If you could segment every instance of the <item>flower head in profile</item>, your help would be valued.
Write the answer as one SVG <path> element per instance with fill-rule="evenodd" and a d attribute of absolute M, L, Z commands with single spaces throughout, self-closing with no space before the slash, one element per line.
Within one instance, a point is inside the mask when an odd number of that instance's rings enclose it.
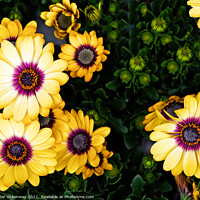
<path fill-rule="evenodd" d="M 186 176 L 195 176 L 200 179 L 200 127 L 200 93 L 196 96 L 192 95 L 188 95 L 184 97 L 184 108 L 180 109 L 174 111 L 177 117 L 170 116 L 173 120 L 173 121 L 161 124 L 155 127 L 153 132 L 149 135 L 151 140 L 156 142 L 151 148 L 151 153 L 156 161 L 160 161 L 165 160 L 163 166 L 165 171 L 171 171 L 174 176 L 178 175 L 182 172 L 184 172 Z"/>
<path fill-rule="evenodd" d="M 86 6 L 83 12 L 85 15 L 86 20 L 90 23 L 93 23 L 98 22 L 101 16 L 101 2 L 99 2 L 99 4 L 98 9 L 92 5 L 90 5 Z"/>
<path fill-rule="evenodd" d="M 191 0 L 187 1 L 187 4 L 191 6 L 192 6 L 192 7 L 189 12 L 190 17 L 199 18 L 200 16 L 200 1 L 196 0 Z M 199 29 L 200 27 L 200 20 L 198 20 L 197 25 Z"/>
<path fill-rule="evenodd" d="M 97 153 L 100 159 L 99 165 L 97 167 L 93 167 L 88 161 L 83 167 L 81 167 L 76 171 L 76 175 L 80 175 L 78 174 L 82 173 L 83 179 L 88 179 L 86 178 L 91 177 L 94 173 L 97 176 L 99 176 L 103 174 L 104 172 L 104 170 L 112 170 L 113 168 L 113 167 L 110 163 L 109 164 L 107 159 L 110 158 L 113 154 L 113 152 L 109 152 L 106 148 L 106 144 L 104 144 L 104 145 L 101 152 Z"/>
<path fill-rule="evenodd" d="M 65 84 L 68 80 L 68 75 L 62 72 L 67 66 L 67 62 L 60 59 L 53 61 L 54 44 L 50 43 L 43 48 L 44 39 L 39 36 L 34 38 L 30 36 L 19 36 L 16 42 L 16 47 L 9 41 L 5 40 L 1 43 L 0 56 L 0 72 L 1 76 L 0 81 L 1 88 L 0 95 L 0 108 L 3 108 L 3 117 L 7 119 L 13 116 L 15 121 L 22 121 L 24 117 L 28 115 L 32 121 L 40 114 L 45 117 L 48 116 L 50 109 L 57 97 L 60 90 L 60 85 Z"/>
<path fill-rule="evenodd" d="M 154 128 L 162 123 L 166 122 L 172 119 L 168 116 L 170 115 L 174 117 L 177 117 L 175 110 L 183 108 L 184 104 L 183 103 L 183 99 L 179 99 L 181 98 L 177 96 L 172 96 L 170 97 L 169 97 L 168 101 L 161 101 L 157 103 L 150 107 L 149 107 L 148 111 L 151 112 L 145 116 L 145 121 L 144 119 L 143 124 L 146 124 L 145 129 L 147 131 L 152 131 Z"/>
<path fill-rule="evenodd" d="M 102 70 L 102 62 L 104 62 L 107 58 L 106 54 L 107 54 L 111 53 L 109 51 L 104 49 L 103 42 L 103 37 L 97 38 L 96 33 L 95 31 L 92 31 L 88 34 L 86 30 L 83 35 L 78 33 L 74 31 L 71 31 L 69 35 L 69 42 L 72 44 L 65 44 L 61 45 L 61 51 L 62 51 L 58 56 L 62 59 L 67 60 L 68 64 L 67 70 L 72 72 L 70 74 L 72 78 L 77 77 L 83 77 L 86 82 L 90 81 L 92 77 L 94 72 Z"/>
<path fill-rule="evenodd" d="M 55 151 L 57 152 L 57 160 L 58 162 L 55 170 L 59 171 L 65 168 L 64 174 L 68 173 L 66 172 L 72 173 L 76 172 L 79 168 L 84 166 L 88 161 L 91 166 L 95 167 L 99 166 L 100 158 L 98 154 L 102 151 L 103 145 L 105 141 L 105 137 L 110 133 L 110 127 L 102 127 L 97 129 L 93 132 L 94 120 L 89 118 L 88 114 L 84 116 L 83 112 L 80 110 L 76 113 L 72 108 L 71 113 L 65 110 L 65 114 L 69 117 L 70 121 L 68 122 L 69 128 L 68 135 L 67 139 L 64 139 L 61 144 L 56 145 Z"/>
<path fill-rule="evenodd" d="M 54 34 L 56 38 L 61 39 L 62 39 L 66 38 L 68 33 L 72 30 L 77 31 L 80 27 L 81 26 L 79 22 L 78 24 L 76 21 L 79 17 L 79 9 L 78 11 L 77 6 L 75 3 L 71 3 L 71 5 L 69 0 L 63 0 L 62 3 L 58 3 L 50 5 L 49 8 L 50 11 L 45 11 L 40 14 L 40 17 L 45 20 L 45 25 L 50 26 L 54 26 L 55 28 Z"/>
<path fill-rule="evenodd" d="M 42 38 L 43 36 L 44 35 L 37 33 L 36 34 L 37 27 L 37 23 L 36 21 L 32 21 L 27 24 L 24 28 L 24 30 L 19 20 L 15 19 L 16 20 L 12 21 L 8 18 L 4 17 L 1 22 L 0 27 L 0 44 L 3 40 L 7 40 L 15 44 L 16 41 L 18 37 L 22 35 L 25 36 L 30 35 L 34 37 L 38 36 L 39 34 Z"/>
<path fill-rule="evenodd" d="M 27 180 L 34 186 L 38 186 L 40 181 L 39 176 L 45 176 L 49 173 L 51 168 L 51 174 L 55 169 L 55 165 L 57 164 L 56 157 L 56 153 L 50 149 L 54 144 L 55 140 L 52 136 L 52 131 L 48 128 L 40 129 L 39 121 L 33 121 L 30 125 L 26 126 L 23 122 L 17 123 L 12 118 L 9 120 L 4 120 L 0 115 L 0 144 L 1 142 L 0 149 L 0 190 L 3 191 L 7 190 L 8 188 L 16 183 L 20 184 L 24 184 Z"/>

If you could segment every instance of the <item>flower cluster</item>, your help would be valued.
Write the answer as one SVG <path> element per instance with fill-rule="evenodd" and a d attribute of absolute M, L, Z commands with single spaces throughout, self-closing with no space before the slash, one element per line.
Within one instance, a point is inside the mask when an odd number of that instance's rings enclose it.
<path fill-rule="evenodd" d="M 103 174 L 105 170 L 112 170 L 112 165 L 106 160 L 114 154 L 106 149 L 106 144 L 105 137 L 110 134 L 110 127 L 100 127 L 94 131 L 94 120 L 85 115 L 81 109 L 77 113 L 73 108 L 71 112 L 64 110 L 65 104 L 60 94 L 61 86 L 67 83 L 70 78 L 65 71 L 71 71 L 70 77 L 85 77 L 86 82 L 90 81 L 93 75 L 93 72 L 102 70 L 102 64 L 107 58 L 106 54 L 111 53 L 103 48 L 103 37 L 97 38 L 95 30 L 88 34 L 86 30 L 83 35 L 76 32 L 81 25 L 75 22 L 79 17 L 79 11 L 76 4 L 72 3 L 68 0 L 63 0 L 62 4 L 58 3 L 49 6 L 50 12 L 41 12 L 41 18 L 45 19 L 45 25 L 55 27 L 55 36 L 61 39 L 66 38 L 69 32 L 69 40 L 70 44 L 65 44 L 61 46 L 61 52 L 58 59 L 54 60 L 54 44 L 50 42 L 44 46 L 45 42 L 43 34 L 36 33 L 37 27 L 37 23 L 34 21 L 29 22 L 23 29 L 21 23 L 17 19 L 13 21 L 7 18 L 3 18 L 1 22 L 0 29 L 0 109 L 2 109 L 0 117 L 0 190 L 4 191 L 16 183 L 21 185 L 28 181 L 34 186 L 38 186 L 40 181 L 40 176 L 45 176 L 61 170 L 65 168 L 64 174 L 69 173 L 83 174 L 83 179 L 90 177 L 93 173 L 99 176 Z"/>

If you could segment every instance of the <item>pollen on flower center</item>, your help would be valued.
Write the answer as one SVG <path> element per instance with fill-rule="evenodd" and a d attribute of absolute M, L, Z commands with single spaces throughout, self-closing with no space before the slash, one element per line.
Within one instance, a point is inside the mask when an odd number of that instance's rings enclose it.
<path fill-rule="evenodd" d="M 77 154 L 80 155 L 86 152 L 90 149 L 91 143 L 91 137 L 87 131 L 83 129 L 77 129 L 70 132 L 67 143 L 67 147 L 73 154 Z"/>
<path fill-rule="evenodd" d="M 48 127 L 48 128 L 52 128 L 55 122 L 54 114 L 53 113 L 51 109 L 50 112 L 48 116 L 46 117 L 42 117 L 44 116 L 39 115 L 38 119 L 40 124 L 40 129 Z"/>
<path fill-rule="evenodd" d="M 89 65 L 92 61 L 94 57 L 93 51 L 89 49 L 82 49 L 78 54 L 78 60 L 85 65 Z"/>
<path fill-rule="evenodd" d="M 25 164 L 31 159 L 32 155 L 32 149 L 28 141 L 24 138 L 13 137 L 8 140 L 4 141 L 2 149 L 0 153 L 1 156 L 4 161 L 9 165 L 15 166 L 16 165 Z"/>
<path fill-rule="evenodd" d="M 198 141 L 199 137 L 199 132 L 196 127 L 191 127 L 189 126 L 187 127 L 182 130 L 182 138 L 185 142 L 190 143 L 194 143 Z"/>
<path fill-rule="evenodd" d="M 57 20 L 60 28 L 64 30 L 65 30 L 72 25 L 71 16 L 65 16 L 65 15 L 61 13 L 57 16 Z"/>
<path fill-rule="evenodd" d="M 30 68 L 31 69 L 25 69 L 20 73 L 19 78 L 19 83 L 23 89 L 30 90 L 35 88 L 38 84 L 38 75 L 35 70 Z"/>

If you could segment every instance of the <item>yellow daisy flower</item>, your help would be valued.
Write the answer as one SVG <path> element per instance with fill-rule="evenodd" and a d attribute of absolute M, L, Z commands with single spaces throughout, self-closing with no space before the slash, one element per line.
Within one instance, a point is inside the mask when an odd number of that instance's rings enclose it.
<path fill-rule="evenodd" d="M 50 149 L 54 145 L 55 139 L 51 137 L 52 133 L 51 129 L 45 128 L 40 130 L 40 125 L 38 121 L 33 121 L 30 125 L 26 126 L 22 122 L 18 123 L 11 118 L 10 120 L 5 120 L 0 116 L 0 173 L 0 190 L 4 191 L 17 182 L 19 184 L 24 184 L 27 180 L 34 186 L 38 186 L 40 181 L 39 176 L 45 176 L 49 173 L 51 168 L 55 169 L 55 165 L 57 164 L 56 157 L 56 152 Z"/>
<path fill-rule="evenodd" d="M 69 131 L 69 127 L 67 123 L 69 122 L 69 118 L 64 113 L 64 111 L 57 106 L 54 106 L 50 111 L 48 116 L 44 117 L 40 115 L 39 115 L 38 119 L 40 124 L 40 128 L 51 128 L 52 130 L 52 134 L 58 144 L 62 142 L 62 141 L 67 139 L 68 134 L 66 133 Z"/>
<path fill-rule="evenodd" d="M 71 5 L 69 0 L 63 0 L 61 5 L 61 3 L 59 3 L 53 4 L 49 6 L 49 12 L 45 11 L 40 14 L 40 17 L 45 20 L 45 25 L 50 26 L 54 26 L 56 30 L 54 32 L 55 37 L 59 39 L 63 39 L 66 38 L 68 33 L 72 30 L 76 31 L 80 28 L 81 24 L 80 23 L 76 23 L 76 19 L 80 18 L 79 17 L 79 9 L 78 11 L 77 6 L 75 3 L 71 3 Z"/>
<path fill-rule="evenodd" d="M 157 142 L 152 146 L 150 151 L 156 161 L 160 161 L 165 160 L 162 168 L 166 171 L 171 171 L 174 176 L 178 175 L 183 171 L 186 176 L 195 176 L 200 179 L 200 125 L 200 92 L 197 96 L 191 95 L 187 95 L 184 99 L 184 108 L 180 109 L 174 111 L 177 116 L 176 118 L 171 116 L 173 119 L 173 121 L 166 123 L 160 125 L 155 127 L 153 132 L 150 135 L 150 139 Z"/>
<path fill-rule="evenodd" d="M 50 109 L 53 104 L 53 99 L 56 99 L 60 90 L 60 86 L 66 83 L 69 79 L 68 75 L 62 72 L 67 66 L 67 62 L 60 59 L 53 61 L 53 51 L 54 47 L 52 43 L 47 44 L 43 49 L 44 40 L 39 36 L 34 38 L 30 36 L 20 36 L 16 42 L 16 47 L 9 41 L 5 40 L 1 43 L 0 56 L 0 109 L 4 108 L 3 111 L 3 117 L 8 118 L 13 116 L 15 121 L 22 121 L 27 113 L 31 120 L 37 119 L 39 113 L 43 116 L 48 116 Z"/>
<path fill-rule="evenodd" d="M 96 167 L 100 164 L 100 158 L 98 155 L 102 150 L 104 141 L 105 143 L 105 138 L 110 132 L 110 127 L 102 127 L 97 129 L 93 132 L 94 120 L 89 118 L 89 116 L 83 114 L 82 110 L 79 110 L 77 114 L 72 108 L 71 113 L 65 110 L 65 114 L 69 117 L 70 121 L 68 123 L 69 127 L 68 136 L 61 144 L 56 145 L 55 151 L 57 152 L 57 160 L 58 162 L 55 170 L 59 171 L 65 168 L 64 174 L 68 173 L 66 172 L 72 173 L 76 172 L 79 168 L 83 166 L 88 162 L 89 162 L 91 166 Z"/>
<path fill-rule="evenodd" d="M 192 7 L 189 12 L 190 17 L 199 18 L 200 16 L 200 1 L 196 0 L 191 0 L 187 1 L 187 4 L 191 6 L 192 6 Z M 197 23 L 198 28 L 200 28 L 200 18 Z"/>
<path fill-rule="evenodd" d="M 99 165 L 97 167 L 93 167 L 88 161 L 83 167 L 79 168 L 76 172 L 76 175 L 79 175 L 82 171 L 83 179 L 87 179 L 87 178 L 92 176 L 93 174 L 93 173 L 98 176 L 102 175 L 104 172 L 104 170 L 112 170 L 113 168 L 113 167 L 110 163 L 109 164 L 107 159 L 111 157 L 113 154 L 113 152 L 108 152 L 110 151 L 106 150 L 106 145 L 104 145 L 102 150 L 101 152 L 97 154 L 99 156 L 100 160 Z"/>
<path fill-rule="evenodd" d="M 178 109 L 183 108 L 184 104 L 183 103 L 183 99 L 179 99 L 181 98 L 177 96 L 171 96 L 168 101 L 161 101 L 157 103 L 150 107 L 149 107 L 148 111 L 150 112 L 149 114 L 145 116 L 145 121 L 144 119 L 143 124 L 146 124 L 145 129 L 147 131 L 152 131 L 154 128 L 162 123 L 167 122 L 167 120 L 171 120 L 171 118 L 167 115 L 169 114 L 174 117 L 177 117 L 174 111 Z"/>
<path fill-rule="evenodd" d="M 15 44 L 17 38 L 22 35 L 25 36 L 30 35 L 34 37 L 38 36 L 39 35 L 43 37 L 43 35 L 38 33 L 35 33 L 37 29 L 37 23 L 36 21 L 32 21 L 27 24 L 23 29 L 21 24 L 19 20 L 15 19 L 16 20 L 12 21 L 8 18 L 6 18 L 6 17 L 2 19 L 0 26 L 0 44 L 3 40 L 7 40 Z"/>
<path fill-rule="evenodd" d="M 108 57 L 104 54 L 108 54 L 110 53 L 108 50 L 104 50 L 103 41 L 103 37 L 97 38 L 96 33 L 95 31 L 92 31 L 88 34 L 86 30 L 83 35 L 78 33 L 74 31 L 71 31 L 69 35 L 69 42 L 72 44 L 65 44 L 61 45 L 61 51 L 62 51 L 58 56 L 62 59 L 68 61 L 68 66 L 67 70 L 72 72 L 70 74 L 72 78 L 77 77 L 82 77 L 84 76 L 85 81 L 88 82 L 90 81 L 93 75 L 93 72 L 102 70 L 102 62 L 104 62 L 107 58 Z"/>

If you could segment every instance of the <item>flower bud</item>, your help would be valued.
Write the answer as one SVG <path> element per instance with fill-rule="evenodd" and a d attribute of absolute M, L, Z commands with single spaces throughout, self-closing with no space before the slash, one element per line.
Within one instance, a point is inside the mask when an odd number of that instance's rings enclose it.
<path fill-rule="evenodd" d="M 176 61 L 170 61 L 169 63 L 168 61 L 167 68 L 169 72 L 169 73 L 174 74 L 178 71 L 179 67 L 179 66 Z"/>
<path fill-rule="evenodd" d="M 143 115 L 138 116 L 135 120 L 135 125 L 136 129 L 144 129 L 145 125 L 144 123 L 143 125 L 143 122 L 145 118 Z"/>
<path fill-rule="evenodd" d="M 116 40 L 118 36 L 117 32 L 115 31 L 111 31 L 109 34 L 109 38 L 112 40 Z"/>
<path fill-rule="evenodd" d="M 23 17 L 22 16 L 21 12 L 17 9 L 13 10 L 12 10 L 9 15 L 10 20 L 12 21 L 16 19 L 19 19 L 17 20 L 21 21 Z"/>
<path fill-rule="evenodd" d="M 167 25 L 166 21 L 162 18 L 158 18 L 154 19 L 151 23 L 151 26 L 154 31 L 158 33 L 164 32 L 166 30 L 167 26 Z"/>
<path fill-rule="evenodd" d="M 154 160 L 152 155 L 151 154 L 147 154 L 149 155 L 144 156 L 142 160 L 143 167 L 147 169 L 150 169 L 155 166 L 156 163 L 155 160 Z"/>
<path fill-rule="evenodd" d="M 119 170 L 116 165 L 113 165 L 113 169 L 108 171 L 107 172 L 107 173 L 110 178 L 114 178 L 119 174 Z"/>
<path fill-rule="evenodd" d="M 161 38 L 161 43 L 163 46 L 171 42 L 172 42 L 172 37 L 169 35 L 164 34 Z"/>
<path fill-rule="evenodd" d="M 141 6 L 141 10 L 140 10 L 142 14 L 142 16 L 145 16 L 148 10 L 146 4 L 145 4 Z"/>
<path fill-rule="evenodd" d="M 149 171 L 148 171 L 144 173 L 144 179 L 148 181 L 154 181 L 155 179 L 155 177 L 153 173 Z"/>
<path fill-rule="evenodd" d="M 192 54 L 191 50 L 187 47 L 183 47 L 178 49 L 176 55 L 177 53 L 177 58 L 183 62 L 187 62 L 190 61 L 191 57 L 192 59 Z"/>
<path fill-rule="evenodd" d="M 139 80 L 141 84 L 145 86 L 149 85 L 149 83 L 151 80 L 150 75 L 146 73 L 142 73 L 139 77 Z"/>
<path fill-rule="evenodd" d="M 147 32 L 149 31 L 145 32 L 142 34 L 142 39 L 145 44 L 149 44 L 150 43 L 153 41 L 154 37 L 151 32 Z"/>
<path fill-rule="evenodd" d="M 109 6 L 109 11 L 113 14 L 114 14 L 117 8 L 115 4 L 113 3 L 112 2 Z"/>
<path fill-rule="evenodd" d="M 92 22 L 90 23 L 98 22 L 101 16 L 101 3 L 99 3 L 99 7 L 98 9 L 96 8 L 92 5 L 87 6 L 84 10 L 84 13 L 87 21 Z"/>
<path fill-rule="evenodd" d="M 132 74 L 127 70 L 123 70 L 122 72 L 121 70 L 120 77 L 121 81 L 122 79 L 122 83 L 127 83 L 131 80 L 132 76 Z"/>
<path fill-rule="evenodd" d="M 73 191 L 78 191 L 80 188 L 81 184 L 79 180 L 74 178 L 73 178 L 69 180 L 68 184 L 69 188 Z"/>

